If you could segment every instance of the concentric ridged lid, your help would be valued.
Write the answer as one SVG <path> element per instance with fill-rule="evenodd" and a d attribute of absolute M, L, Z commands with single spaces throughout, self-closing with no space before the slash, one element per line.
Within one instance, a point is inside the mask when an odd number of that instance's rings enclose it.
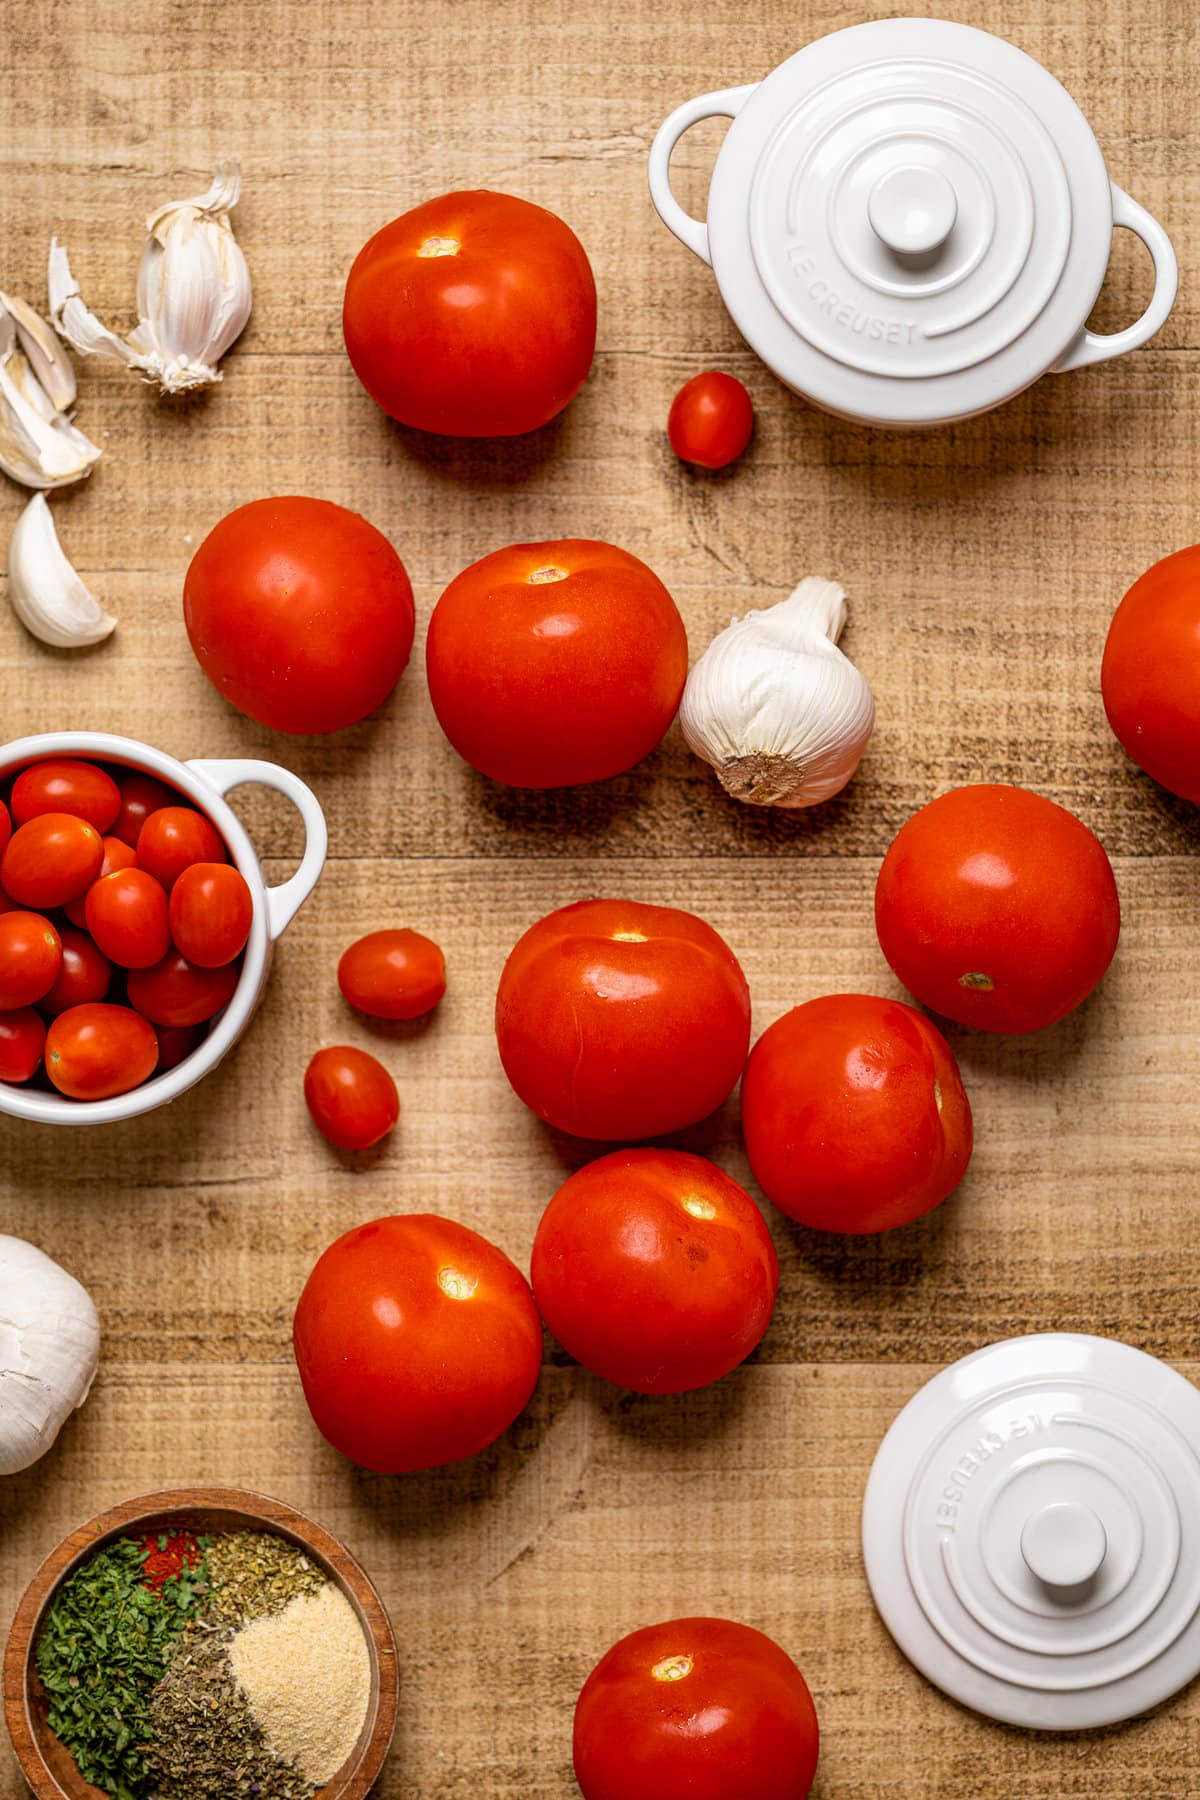
<path fill-rule="evenodd" d="M 1072 1334 L 1043 1334 L 1005 1341 L 980 1350 L 936 1375 L 903 1409 L 883 1441 L 867 1484 L 862 1536 L 868 1577 L 879 1613 L 903 1651 L 926 1676 L 953 1698 L 994 1718 L 1044 1729 L 1075 1729 L 1114 1723 L 1162 1702 L 1200 1672 L 1200 1391 L 1162 1362 L 1116 1341 Z"/>

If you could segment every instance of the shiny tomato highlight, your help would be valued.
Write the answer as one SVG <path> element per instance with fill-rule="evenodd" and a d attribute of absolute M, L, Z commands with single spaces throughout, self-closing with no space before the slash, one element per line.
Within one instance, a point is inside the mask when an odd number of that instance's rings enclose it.
<path fill-rule="evenodd" d="M 588 1676 L 576 1705 L 573 1748 L 575 1774 L 584 1800 L 806 1800 L 814 1781 L 819 1752 L 819 1727 L 811 1695 L 798 1666 L 770 1637 L 748 1626 L 724 1618 L 682 1618 L 632 1632 L 611 1648 Z"/>
<path fill-rule="evenodd" d="M 449 193 L 424 203 L 392 221 L 367 242 L 351 267 L 344 298 L 343 329 L 348 356 L 363 386 L 385 412 L 408 426 L 452 436 L 511 436 L 539 428 L 561 411 L 581 388 L 591 366 L 596 334 L 596 289 L 588 259 L 577 237 L 557 215 L 515 196 L 478 190 Z"/>
<path fill-rule="evenodd" d="M 551 788 L 605 779 L 634 766 L 658 744 L 678 710 L 687 673 L 687 638 L 677 607 L 659 578 L 639 559 L 605 542 L 562 540 L 510 546 L 481 559 L 453 580 L 434 608 L 425 645 L 430 697 L 440 724 L 458 754 L 483 774 L 514 787 Z"/>
<path fill-rule="evenodd" d="M 17 909 L 0 914 L 0 1012 L 21 1009 L 41 1000 L 51 989 L 58 976 L 62 961 L 62 947 L 59 933 L 47 919 L 39 914 Z"/>
<path fill-rule="evenodd" d="M 46 813 L 64 813 L 84 819 L 102 835 L 111 831 L 120 810 L 121 801 L 117 785 L 110 775 L 93 764 L 71 759 L 56 759 L 32 765 L 21 771 L 14 783 L 11 797 L 12 817 L 21 824 Z"/>
<path fill-rule="evenodd" d="M 841 1233 L 875 1233 L 907 1223 L 941 1203 L 962 1180 L 973 1149 L 972 1113 L 952 1050 L 940 1032 L 920 1013 L 900 1002 L 862 994 L 822 996 L 795 1008 L 766 1030 L 751 1053 L 742 1082 L 742 1127 L 751 1168 L 764 1193 L 789 1216 L 809 1226 Z"/>
<path fill-rule="evenodd" d="M 706 922 L 682 910 L 622 900 L 590 900 L 560 909 L 534 924 L 517 943 L 502 971 L 496 1003 L 496 1033 L 502 1065 L 517 1095 L 545 1121 L 577 1136 L 601 1140 L 646 1138 L 677 1130 L 706 1117 L 725 1101 L 744 1067 L 750 1036 L 750 994 L 740 966 L 725 941 Z"/>
<path fill-rule="evenodd" d="M 304 1393 L 316 1425 L 333 1446 L 355 1462 L 384 1474 L 410 1471 L 458 1461 L 486 1448 L 510 1426 L 531 1399 L 540 1371 L 544 1337 L 528 1284 L 505 1254 L 471 1229 L 431 1214 L 382 1218 L 349 1231 L 330 1245 L 317 1262 L 300 1297 L 294 1320 L 294 1349 Z"/>
<path fill-rule="evenodd" d="M 94 827 L 81 818 L 65 813 L 44 813 L 16 828 L 0 860 L 0 880 L 10 898 L 21 906 L 42 910 L 57 908 L 81 894 L 98 875 L 103 859 L 102 838 Z"/>
<path fill-rule="evenodd" d="M 41 1063 L 47 1027 L 44 1018 L 33 1007 L 25 1007 L 0 1013 L 0 1082 L 20 1084 L 32 1079 Z"/>
<path fill-rule="evenodd" d="M 1193 802 L 1200 800 L 1200 544 L 1179 551 L 1157 562 L 1132 585 L 1118 607 L 1109 628 L 1101 669 L 1101 685 L 1106 714 L 1118 741 L 1136 764 L 1169 791 Z"/>
<path fill-rule="evenodd" d="M 446 988 L 444 955 L 430 938 L 410 929 L 385 929 L 363 936 L 344 952 L 338 964 L 337 978 L 340 991 L 348 1003 L 368 1016 L 389 1020 L 411 1020 L 425 1015 L 440 1003 Z"/>
<path fill-rule="evenodd" d="M 304 1077 L 304 1096 L 311 1119 L 327 1140 L 340 1149 L 359 1151 L 375 1145 L 395 1127 L 401 1110 L 394 1078 L 374 1056 L 352 1046 L 332 1046 L 318 1051 L 310 1061 Z"/>
<path fill-rule="evenodd" d="M 59 1014 L 49 1026 L 45 1046 L 45 1067 L 54 1086 L 69 1098 L 94 1102 L 130 1091 L 149 1078 L 157 1066 L 158 1046 L 153 1026 L 137 1012 L 126 1006 L 105 1004 L 83 1004 Z"/>
<path fill-rule="evenodd" d="M 679 459 L 708 469 L 720 469 L 735 461 L 746 449 L 753 431 L 754 413 L 749 393 L 739 380 L 720 371 L 706 371 L 690 379 L 675 396 L 668 418 L 668 436 L 672 448 Z"/>
<path fill-rule="evenodd" d="M 675 1150 L 631 1149 L 604 1156 L 569 1177 L 550 1202 L 539 1224 L 532 1254 L 532 1286 L 543 1320 L 565 1349 L 589 1370 L 620 1386 L 650 1394 L 678 1393 L 704 1386 L 728 1374 L 757 1346 L 771 1321 L 778 1285 L 778 1261 L 770 1235 L 755 1202 L 733 1179 L 705 1158 Z"/>

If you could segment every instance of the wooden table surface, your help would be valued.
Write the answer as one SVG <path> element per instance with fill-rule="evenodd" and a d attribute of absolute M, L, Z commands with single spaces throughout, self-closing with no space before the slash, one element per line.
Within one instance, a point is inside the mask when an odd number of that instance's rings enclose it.
<path fill-rule="evenodd" d="M 0 0 L 0 280 L 40 303 L 50 232 L 64 239 L 87 301 L 110 323 L 129 323 L 143 216 L 158 202 L 203 188 L 214 156 L 239 154 L 246 180 L 235 223 L 254 275 L 254 317 L 209 400 L 174 412 L 111 365 L 81 370 L 79 422 L 106 450 L 91 481 L 53 501 L 65 548 L 121 623 L 106 646 L 74 657 L 43 650 L 0 605 L 1 737 L 67 726 L 116 729 L 182 756 L 264 755 L 309 779 L 328 810 L 332 853 L 321 885 L 281 944 L 262 1014 L 222 1068 L 167 1112 L 86 1133 L 0 1125 L 0 1228 L 39 1243 L 88 1284 L 104 1317 L 104 1363 L 91 1400 L 43 1463 L 0 1484 L 0 1624 L 43 1554 L 80 1519 L 136 1491 L 197 1481 L 252 1485 L 311 1511 L 359 1554 L 388 1601 L 402 1648 L 402 1724 L 381 1793 L 410 1800 L 563 1800 L 571 1794 L 570 1709 L 588 1667 L 626 1629 L 687 1611 L 731 1614 L 773 1632 L 805 1668 L 824 1726 L 819 1800 L 1060 1800 L 1060 1796 L 1185 1797 L 1200 1785 L 1200 1689 L 1117 1731 L 1041 1738 L 980 1721 L 927 1686 L 895 1649 L 869 1603 L 857 1543 L 862 1484 L 895 1410 L 941 1365 L 992 1339 L 1052 1327 L 1119 1335 L 1196 1375 L 1200 1292 L 1191 1251 L 1200 1144 L 1200 973 L 1195 814 L 1132 770 L 1106 728 L 1098 690 L 1099 656 L 1112 607 L 1145 565 L 1200 536 L 1200 144 L 1193 0 L 957 0 L 955 16 L 1008 35 L 1062 78 L 1093 122 L 1114 177 L 1164 221 L 1182 256 L 1181 298 L 1154 345 L 1106 368 L 1043 381 L 997 414 L 928 436 L 886 436 L 829 420 L 786 393 L 736 337 L 706 270 L 658 225 L 646 194 L 646 151 L 658 122 L 682 98 L 763 74 L 809 38 L 870 15 L 836 0 L 657 0 L 257 0 L 196 7 L 148 0 Z M 783 1268 L 778 1315 L 753 1363 L 709 1391 L 667 1402 L 629 1397 L 571 1367 L 554 1346 L 532 1407 L 506 1440 L 470 1464 L 401 1480 L 362 1473 L 325 1446 L 310 1423 L 290 1359 L 291 1308 L 315 1255 L 343 1229 L 386 1211 L 440 1210 L 481 1229 L 525 1267 L 541 1207 L 588 1150 L 546 1133 L 506 1087 L 489 1021 L 504 954 L 534 917 L 584 894 L 626 895 L 696 909 L 728 937 L 750 977 L 757 1031 L 799 1000 L 833 989 L 897 993 L 871 928 L 873 876 L 892 834 L 919 804 L 953 784 L 991 778 L 1027 783 L 1078 811 L 1113 854 L 1126 915 L 1120 953 L 1097 996 L 1059 1027 L 1022 1042 L 951 1031 L 976 1110 L 977 1154 L 960 1192 L 930 1218 L 882 1239 L 821 1237 L 770 1213 Z M 469 561 L 509 541 L 572 534 L 612 539 L 650 562 L 679 599 L 696 653 L 733 612 L 779 599 L 806 572 L 838 576 L 851 596 L 847 648 L 873 681 L 880 722 L 859 778 L 837 802 L 791 819 L 736 808 L 673 733 L 629 776 L 578 793 L 531 795 L 491 787 L 458 761 L 432 719 L 419 654 L 380 714 L 335 738 L 288 740 L 235 715 L 199 674 L 181 628 L 180 582 L 192 548 L 230 507 L 267 493 L 316 493 L 360 510 L 389 534 L 413 575 L 422 626 L 442 586 Z M 600 283 L 600 345 L 590 383 L 563 419 L 527 440 L 481 447 L 425 438 L 391 425 L 362 394 L 340 347 L 341 286 L 353 253 L 387 219 L 433 193 L 469 184 L 506 188 L 559 210 L 581 234 Z M 429 931 L 448 952 L 450 992 L 426 1030 L 377 1034 L 339 1002 L 335 958 L 360 933 L 394 921 Z M 300 1076 L 315 1047 L 342 1040 L 375 1048 L 397 1075 L 403 1122 L 378 1159 L 339 1160 L 307 1123 Z M 759 414 L 752 452 L 723 478 L 685 472 L 665 447 L 664 414 L 683 378 L 717 363 L 747 380 Z M 1148 292 L 1148 259 L 1123 235 L 1097 316 L 1109 329 L 1135 316 Z M 277 879 L 299 849 L 295 815 L 247 790 L 243 810 Z M 685 1140 L 748 1180 L 735 1104 Z M 684 196 L 700 207 L 719 127 L 694 131 L 676 157 Z M 0 1798 L 17 1800 L 16 1766 L 0 1752 Z M 24 501 L 3 483 L 0 536 Z"/>

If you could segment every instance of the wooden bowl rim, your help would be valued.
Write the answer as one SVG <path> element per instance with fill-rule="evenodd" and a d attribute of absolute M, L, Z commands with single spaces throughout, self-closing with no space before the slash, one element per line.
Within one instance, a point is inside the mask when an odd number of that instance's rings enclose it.
<path fill-rule="evenodd" d="M 20 1600 L 11 1624 L 4 1656 L 2 1686 L 5 1721 L 21 1771 L 36 1800 L 78 1800 L 78 1794 L 64 1788 L 45 1761 L 30 1712 L 29 1681 L 36 1634 L 53 1595 L 67 1574 L 106 1540 L 123 1534 L 140 1521 L 176 1513 L 182 1517 L 213 1510 L 239 1513 L 263 1526 L 291 1536 L 315 1554 L 330 1576 L 349 1593 L 364 1631 L 377 1690 L 376 1714 L 371 1733 L 351 1767 L 318 1789 L 313 1800 L 363 1800 L 380 1772 L 394 1734 L 398 1704 L 398 1674 L 395 1636 L 379 1593 L 359 1563 L 336 1537 L 303 1511 L 251 1489 L 206 1487 L 159 1490 L 133 1497 L 98 1514 L 68 1534 L 43 1560 Z"/>

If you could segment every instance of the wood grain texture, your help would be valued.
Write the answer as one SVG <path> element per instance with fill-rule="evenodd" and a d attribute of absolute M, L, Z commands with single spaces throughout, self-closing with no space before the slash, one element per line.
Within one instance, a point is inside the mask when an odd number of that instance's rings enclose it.
<path fill-rule="evenodd" d="M 1109 367 L 1044 381 L 994 415 L 930 435 L 870 433 L 818 415 L 781 389 L 738 340 L 705 269 L 661 229 L 646 197 L 645 157 L 655 126 L 680 99 L 763 74 L 807 39 L 870 14 L 843 2 L 422 0 L 0 0 L 1 285 L 40 302 L 50 231 L 64 239 L 86 299 L 112 324 L 128 323 L 143 215 L 237 152 L 247 178 L 236 224 L 255 278 L 255 315 L 211 398 L 173 411 L 112 368 L 82 369 L 78 421 L 107 452 L 89 483 L 52 501 L 65 548 L 122 623 L 110 643 L 78 659 L 43 651 L 0 606 L 0 737 L 70 725 L 128 732 L 180 756 L 263 755 L 290 763 L 327 805 L 333 854 L 323 883 L 280 947 L 266 1004 L 237 1053 L 169 1112 L 105 1131 L 57 1133 L 0 1122 L 0 1227 L 40 1243 L 89 1285 L 105 1319 L 105 1361 L 93 1396 L 46 1461 L 0 1486 L 0 1625 L 52 1545 L 97 1509 L 163 1484 L 241 1482 L 306 1508 L 348 1544 L 380 1587 L 400 1639 L 401 1729 L 378 1791 L 389 1800 L 571 1800 L 570 1712 L 583 1675 L 621 1631 L 680 1612 L 722 1611 L 770 1630 L 798 1657 L 816 1692 L 825 1737 L 817 1800 L 1181 1800 L 1200 1789 L 1197 1688 L 1144 1721 L 1084 1737 L 1036 1737 L 974 1719 L 925 1685 L 895 1649 L 871 1608 L 857 1548 L 861 1491 L 877 1443 L 899 1406 L 945 1361 L 1001 1335 L 1060 1326 L 1122 1336 L 1200 1376 L 1200 1293 L 1190 1255 L 1200 1137 L 1200 975 L 1196 815 L 1133 771 L 1106 729 L 1097 682 L 1111 608 L 1148 562 L 1195 539 L 1200 459 L 1200 58 L 1192 0 L 959 0 L 953 15 L 1008 35 L 1062 78 L 1091 118 L 1115 179 L 1163 219 L 1181 255 L 1180 301 L 1152 347 Z M 545 1132 L 508 1091 L 496 1059 L 489 1012 L 503 955 L 530 920 L 571 898 L 606 892 L 691 906 L 728 935 L 750 975 L 758 1030 L 802 998 L 839 988 L 896 993 L 873 938 L 870 898 L 879 856 L 911 810 L 949 785 L 988 777 L 1026 782 L 1080 812 L 1114 854 L 1126 925 L 1112 974 L 1080 1014 L 1025 1043 L 951 1033 L 976 1110 L 979 1149 L 961 1193 L 929 1220 L 877 1241 L 818 1237 L 770 1216 L 784 1275 L 776 1321 L 752 1365 L 709 1392 L 674 1401 L 631 1400 L 569 1366 L 554 1345 L 532 1408 L 504 1442 L 468 1466 L 395 1481 L 350 1468 L 311 1428 L 289 1356 L 290 1310 L 314 1256 L 338 1231 L 387 1210 L 444 1210 L 487 1232 L 526 1267 L 536 1217 L 560 1178 L 592 1151 Z M 337 738 L 283 740 L 226 709 L 196 671 L 180 625 L 179 589 L 190 552 L 226 509 L 259 494 L 314 492 L 360 509 L 390 535 L 413 576 L 422 627 L 442 586 L 468 562 L 510 540 L 607 536 L 650 561 L 681 602 L 695 653 L 734 611 L 780 597 L 806 572 L 838 575 L 851 597 L 847 648 L 871 677 L 880 721 L 861 774 L 845 797 L 799 819 L 764 818 L 728 803 L 673 733 L 646 765 L 601 789 L 536 797 L 496 789 L 460 764 L 436 730 L 418 657 L 378 716 Z M 515 445 L 449 444 L 392 426 L 364 399 L 339 347 L 341 283 L 355 250 L 385 220 L 431 193 L 462 185 L 504 186 L 563 212 L 593 257 L 602 304 L 596 369 L 565 418 Z M 375 1032 L 340 1005 L 333 968 L 348 940 L 388 921 L 416 925 L 447 949 L 451 991 L 428 1028 Z M 313 1048 L 337 1040 L 373 1046 L 398 1076 L 405 1112 L 380 1155 L 339 1159 L 307 1127 L 299 1080 Z M 681 379 L 714 364 L 741 374 L 754 393 L 759 430 L 744 463 L 715 479 L 683 471 L 666 450 L 662 423 Z M 1150 289 L 1144 253 L 1122 233 L 1095 320 L 1109 330 L 1134 317 Z M 299 854 L 299 827 L 284 801 L 234 796 L 278 880 Z M 699 211 L 720 131 L 706 124 L 675 157 L 681 196 Z M 685 1139 L 745 1179 L 735 1105 Z M 0 1751 L 0 1800 L 18 1800 L 16 1765 Z M 0 538 L 24 500 L 8 485 L 0 495 Z"/>

